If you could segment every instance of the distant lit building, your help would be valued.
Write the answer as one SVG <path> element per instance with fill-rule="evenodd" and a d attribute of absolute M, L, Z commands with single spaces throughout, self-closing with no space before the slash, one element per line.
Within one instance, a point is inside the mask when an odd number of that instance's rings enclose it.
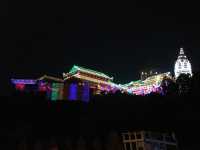
<path fill-rule="evenodd" d="M 140 75 L 140 80 L 144 80 L 151 76 L 156 75 L 159 73 L 157 72 L 153 72 L 152 70 L 148 72 L 146 72 L 142 71 Z"/>
<path fill-rule="evenodd" d="M 163 80 L 167 78 L 171 79 L 171 75 L 170 72 L 165 72 L 167 73 L 162 73 L 149 76 L 144 80 L 141 80 L 133 81 L 129 83 L 124 85 L 125 88 L 125 92 L 126 91 L 131 94 L 138 95 L 144 95 L 152 93 L 161 93 L 162 91 L 161 84 Z"/>
<path fill-rule="evenodd" d="M 184 53 L 184 52 L 183 48 L 180 48 L 180 50 L 177 60 L 176 60 L 174 68 L 175 78 L 179 78 L 177 77 L 181 74 L 190 74 L 188 75 L 192 76 L 192 67 L 190 62 L 187 57 Z"/>
<path fill-rule="evenodd" d="M 11 79 L 11 82 L 17 92 L 20 92 L 25 93 L 38 95 L 42 94 L 46 96 L 47 99 L 55 100 L 59 99 L 63 99 L 63 92 L 64 80 L 60 78 L 50 76 L 46 75 L 45 75 L 41 77 L 36 79 Z"/>
<path fill-rule="evenodd" d="M 175 134 L 173 133 L 163 133 L 147 131 L 128 131 L 122 133 L 122 138 L 124 150 L 178 150 L 177 139 L 176 141 Z"/>

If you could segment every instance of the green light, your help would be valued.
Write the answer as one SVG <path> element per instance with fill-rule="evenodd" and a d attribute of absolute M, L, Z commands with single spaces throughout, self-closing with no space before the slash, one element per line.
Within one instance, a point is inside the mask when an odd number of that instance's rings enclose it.
<path fill-rule="evenodd" d="M 83 72 L 85 72 L 96 75 L 96 76 L 100 76 L 106 78 L 112 79 L 114 78 L 110 77 L 107 75 L 103 73 L 89 69 L 82 67 L 74 65 L 70 71 L 69 72 L 70 74 L 74 74 L 78 72 L 76 71 L 80 71 L 79 70 Z"/>
<path fill-rule="evenodd" d="M 59 96 L 59 87 L 58 83 L 52 83 L 52 89 L 51 100 L 54 101 L 58 100 Z"/>

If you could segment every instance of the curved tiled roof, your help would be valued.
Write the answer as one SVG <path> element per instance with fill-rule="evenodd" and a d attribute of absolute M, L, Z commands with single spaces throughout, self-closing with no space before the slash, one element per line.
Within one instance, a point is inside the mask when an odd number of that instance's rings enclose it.
<path fill-rule="evenodd" d="M 82 67 L 76 65 L 75 64 L 69 72 L 70 74 L 74 74 L 78 72 L 76 71 L 80 71 L 92 74 L 105 78 L 107 78 L 113 80 L 113 77 L 109 77 L 109 76 L 101 72 L 96 71 Z"/>

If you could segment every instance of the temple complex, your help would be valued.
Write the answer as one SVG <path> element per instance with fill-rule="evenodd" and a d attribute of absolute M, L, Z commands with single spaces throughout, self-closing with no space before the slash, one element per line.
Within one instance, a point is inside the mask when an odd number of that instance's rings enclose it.
<path fill-rule="evenodd" d="M 11 81 L 17 91 L 37 93 L 44 93 L 48 99 L 55 100 L 72 100 L 70 101 L 79 100 L 88 102 L 93 95 L 102 94 L 114 93 L 117 91 L 128 94 L 133 95 L 145 95 L 153 93 L 163 94 L 162 87 L 162 81 L 166 79 L 170 79 L 174 81 L 170 72 L 163 73 L 159 73 L 155 72 L 155 73 L 150 72 L 149 74 L 142 72 L 140 80 L 132 81 L 126 84 L 117 84 L 113 82 L 114 78 L 104 73 L 83 67 L 75 65 L 68 72 L 64 72 L 61 78 L 44 75 L 36 79 L 11 79 Z M 175 80 L 181 73 L 192 75 L 191 65 L 189 61 L 184 53 L 183 48 L 181 48 L 178 58 L 175 64 Z"/>
<path fill-rule="evenodd" d="M 141 80 L 133 81 L 129 83 L 124 85 L 125 86 L 127 91 L 128 91 L 128 93 L 136 95 L 144 95 L 149 94 L 153 92 L 158 93 L 162 93 L 162 91 L 161 84 L 163 80 L 167 78 L 170 79 L 172 78 L 170 74 L 170 72 L 166 72 L 168 73 L 163 73 L 155 75 L 149 77 L 144 80 Z"/>
<path fill-rule="evenodd" d="M 92 96 L 98 94 L 115 93 L 116 91 L 120 91 L 124 93 L 135 95 L 144 95 L 149 94 L 153 92 L 160 93 L 161 91 L 160 85 L 164 77 L 170 77 L 170 73 L 166 73 L 154 75 L 148 77 L 144 80 L 133 81 L 127 84 L 117 84 L 113 82 L 113 77 L 107 75 L 103 73 L 82 67 L 75 65 L 68 72 L 63 74 L 63 78 L 59 78 L 46 75 L 42 76 L 37 79 L 11 79 L 11 80 L 17 91 L 30 92 L 36 93 L 39 92 L 44 93 L 48 99 L 55 100 L 79 100 L 88 102 Z"/>

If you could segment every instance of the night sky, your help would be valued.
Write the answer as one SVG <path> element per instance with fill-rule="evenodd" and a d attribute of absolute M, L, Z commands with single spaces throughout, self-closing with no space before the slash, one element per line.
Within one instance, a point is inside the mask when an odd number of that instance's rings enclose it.
<path fill-rule="evenodd" d="M 200 34 L 199 11 L 198 4 L 180 3 L 151 2 L 114 3 L 104 3 L 100 2 L 96 3 L 80 3 L 76 2 L 75 4 L 54 2 L 21 2 L 17 1 L 11 4 L 5 3 L 1 5 L 1 25 L 0 32 L 1 42 L 0 47 L 1 53 L 0 66 L 1 70 L 0 79 L 0 95 L 4 95 L 9 94 L 9 80 L 11 77 L 16 78 L 36 78 L 46 74 L 61 77 L 63 72 L 68 72 L 74 63 L 75 64 L 102 72 L 114 77 L 114 81 L 118 83 L 125 83 L 139 79 L 139 73 L 144 70 L 148 70 L 152 69 L 159 72 L 172 71 L 180 47 L 184 48 L 186 55 L 190 58 L 194 71 L 198 71 L 200 64 L 199 60 L 200 56 Z"/>

